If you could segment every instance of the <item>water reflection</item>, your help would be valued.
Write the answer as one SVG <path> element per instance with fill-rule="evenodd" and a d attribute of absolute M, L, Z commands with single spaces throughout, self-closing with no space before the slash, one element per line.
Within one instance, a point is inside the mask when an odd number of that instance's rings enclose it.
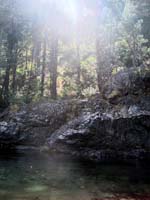
<path fill-rule="evenodd" d="M 94 198 L 112 197 L 114 194 L 118 193 L 122 194 L 126 193 L 130 194 L 139 193 L 150 193 L 150 170 L 147 163 L 144 167 L 144 165 L 130 164 L 116 164 L 104 163 L 98 164 L 83 162 L 79 162 L 75 160 L 65 157 L 58 155 L 49 156 L 41 153 L 31 152 L 26 153 L 22 152 L 22 153 L 10 155 L 11 154 L 0 155 L 0 199 L 5 200 L 67 200 L 72 200 L 70 199 L 79 200 L 90 200 Z"/>

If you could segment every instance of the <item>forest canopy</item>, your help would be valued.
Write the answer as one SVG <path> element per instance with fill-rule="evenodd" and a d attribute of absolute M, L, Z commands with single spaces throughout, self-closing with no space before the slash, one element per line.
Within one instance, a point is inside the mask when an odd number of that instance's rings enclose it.
<path fill-rule="evenodd" d="M 150 42 L 150 1 L 144 0 L 51 0 L 0 0 L 0 104 L 7 107 L 10 103 L 19 102 L 29 103 L 44 97 L 53 99 L 62 98 L 87 97 L 98 92 L 102 93 L 104 84 L 115 74 L 122 70 L 125 70 L 133 67 L 139 69 L 139 67 L 148 70 L 150 62 L 150 50 L 149 46 Z"/>

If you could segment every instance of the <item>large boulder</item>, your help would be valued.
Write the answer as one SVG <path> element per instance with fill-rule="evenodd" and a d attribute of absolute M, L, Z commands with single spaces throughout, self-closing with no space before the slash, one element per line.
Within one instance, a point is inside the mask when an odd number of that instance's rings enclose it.
<path fill-rule="evenodd" d="M 63 101 L 42 102 L 31 104 L 22 108 L 18 111 L 11 111 L 4 112 L 0 114 L 0 120 L 1 118 L 0 127 L 0 143 L 1 147 L 10 148 L 8 147 L 18 145 L 39 146 L 37 147 L 42 146 L 45 142 L 46 138 L 47 138 L 56 130 L 73 118 L 78 115 L 78 111 L 79 112 L 81 107 L 83 106 L 81 101 L 69 100 Z"/>
<path fill-rule="evenodd" d="M 59 130 L 53 133 L 49 139 L 48 144 L 50 151 L 56 151 L 60 152 L 67 153 L 78 156 L 85 159 L 85 158 L 98 161 L 109 159 L 119 159 L 140 158 L 144 158 L 150 150 L 150 112 L 142 111 L 137 113 L 135 110 L 130 108 L 126 113 L 105 113 L 101 114 L 101 113 L 88 114 L 80 117 L 70 122 Z"/>
<path fill-rule="evenodd" d="M 111 77 L 108 82 L 106 82 L 104 87 L 103 90 L 103 94 L 104 98 L 108 100 L 113 103 L 115 102 L 119 103 L 117 102 L 124 97 L 131 95 L 133 100 L 139 98 L 144 95 L 150 95 L 150 70 L 144 68 L 138 67 L 140 68 L 132 68 L 121 71 Z"/>

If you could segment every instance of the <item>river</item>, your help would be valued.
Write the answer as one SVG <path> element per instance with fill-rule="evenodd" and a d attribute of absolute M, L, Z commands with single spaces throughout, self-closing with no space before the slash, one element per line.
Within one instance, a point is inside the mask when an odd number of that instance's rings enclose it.
<path fill-rule="evenodd" d="M 123 163 L 90 163 L 73 159 L 67 156 L 57 155 L 50 155 L 34 151 L 22 151 L 15 153 L 6 153 L 0 155 L 0 200 L 89 200 L 108 197 L 112 197 L 116 194 L 150 194 L 150 169 L 148 163 L 143 163 L 141 164 L 137 162 Z"/>

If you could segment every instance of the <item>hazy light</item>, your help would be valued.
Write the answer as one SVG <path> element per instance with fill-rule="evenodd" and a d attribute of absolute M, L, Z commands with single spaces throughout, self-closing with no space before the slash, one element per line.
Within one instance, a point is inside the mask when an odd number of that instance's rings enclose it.
<path fill-rule="evenodd" d="M 77 4 L 74 0 L 63 0 L 64 12 L 65 10 L 66 16 L 67 14 L 69 18 L 75 23 L 77 20 L 78 15 Z"/>
<path fill-rule="evenodd" d="M 34 8 L 37 9 L 41 12 L 41 10 L 44 16 L 45 9 L 44 11 L 44 6 L 47 10 L 47 6 L 50 5 L 55 6 L 55 9 L 56 7 L 58 11 L 59 11 L 65 15 L 74 23 L 76 23 L 78 16 L 78 8 L 77 1 L 75 0 L 39 0 L 37 4 L 37 0 L 32 0 L 34 5 Z M 50 14 L 51 10 L 49 10 L 49 12 Z M 52 9 L 52 7 L 50 8 Z M 40 9 L 42 8 L 42 10 Z"/>

